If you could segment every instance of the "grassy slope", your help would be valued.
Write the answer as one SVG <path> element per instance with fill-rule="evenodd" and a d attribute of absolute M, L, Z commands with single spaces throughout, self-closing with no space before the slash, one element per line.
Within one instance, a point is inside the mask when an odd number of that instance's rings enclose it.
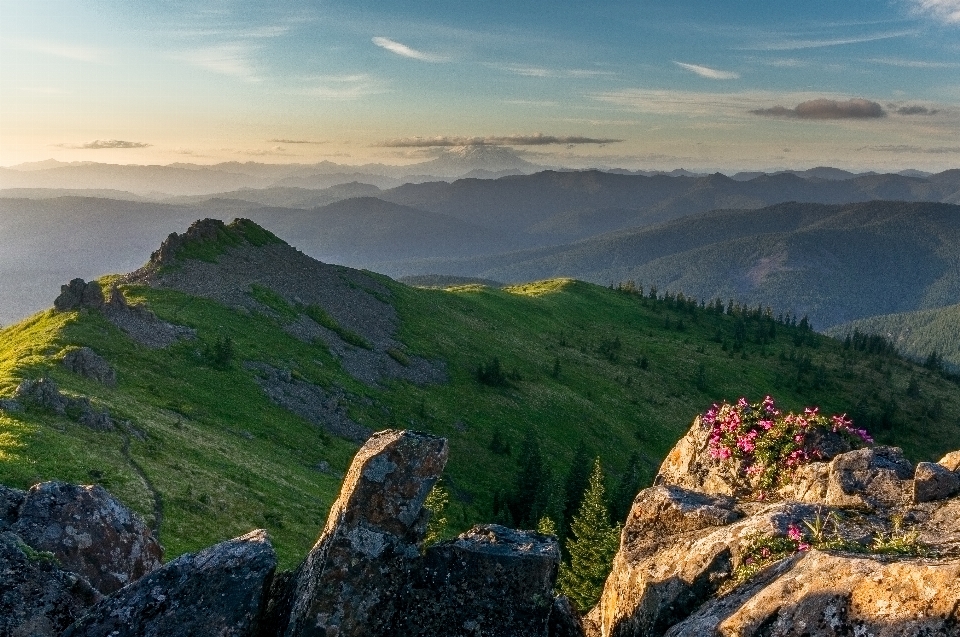
<path fill-rule="evenodd" d="M 739 354 L 732 351 L 735 317 L 669 309 L 666 304 L 579 282 L 551 281 L 500 290 L 475 285 L 436 291 L 411 288 L 386 279 L 402 320 L 400 337 L 409 352 L 447 360 L 451 382 L 422 389 L 401 381 L 371 389 L 345 375 L 323 345 L 307 345 L 287 335 L 279 325 L 290 317 L 249 315 L 179 293 L 139 287 L 124 289 L 130 301 L 147 303 L 161 318 L 198 329 L 198 340 L 155 351 L 138 346 L 95 312 L 47 312 L 0 331 L 0 397 L 10 396 L 21 378 L 50 374 L 66 392 L 86 395 L 145 434 L 130 437 L 130 454 L 162 496 L 165 516 L 161 535 L 169 558 L 262 525 L 271 531 L 284 566 L 296 564 L 314 540 L 356 446 L 330 436 L 269 402 L 239 361 L 263 360 L 323 386 L 338 385 L 348 393 L 352 418 L 372 428 L 415 428 L 448 436 L 452 445 L 448 474 L 455 497 L 451 531 L 490 518 L 492 492 L 511 483 L 518 463 L 515 457 L 494 455 L 487 447 L 495 429 L 501 428 L 515 451 L 528 428 L 537 431 L 549 462 L 559 474 L 567 471 L 576 446 L 582 439 L 616 476 L 634 449 L 643 452 L 650 474 L 696 414 L 716 399 L 773 394 L 788 409 L 815 403 L 832 413 L 896 402 L 895 425 L 877 437 L 902 445 L 913 459 L 935 459 L 946 450 L 960 447 L 960 391 L 957 386 L 906 363 L 843 350 L 840 343 L 809 333 L 813 345 L 794 345 L 797 330 L 779 326 L 776 341 L 762 345 L 749 342 Z M 0 483 L 23 487 L 42 479 L 99 482 L 150 519 L 154 505 L 150 489 L 123 454 L 124 433 L 95 433 L 54 415 L 31 411 L 13 415 L 0 412 Z M 118 368 L 119 386 L 111 390 L 69 373 L 58 364 L 66 347 L 88 344 Z M 509 389 L 481 386 L 473 370 L 495 356 L 520 377 Z M 204 363 L 202 349 L 225 335 L 236 341 L 236 358 L 226 370 Z M 919 399 L 904 394 L 911 377 L 920 381 Z M 327 460 L 334 476 L 313 469 Z M 940 400 L 939 412 L 930 416 L 929 403 Z M 560 375 L 551 375 L 559 358 Z"/>

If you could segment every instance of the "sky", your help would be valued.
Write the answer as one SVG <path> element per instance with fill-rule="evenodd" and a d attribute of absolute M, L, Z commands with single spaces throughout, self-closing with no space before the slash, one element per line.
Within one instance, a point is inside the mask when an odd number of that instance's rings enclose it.
<path fill-rule="evenodd" d="M 576 167 L 600 166 L 639 169 L 751 170 L 829 165 L 856 170 L 946 169 L 960 166 L 960 0 L 722 1 L 711 0 L 550 2 L 542 0 L 466 2 L 381 0 L 295 2 L 238 0 L 0 0 L 0 166 L 43 160 L 149 164 L 257 161 L 276 163 L 411 163 L 431 158 L 453 145 L 476 144 L 506 146 L 536 164 Z"/>

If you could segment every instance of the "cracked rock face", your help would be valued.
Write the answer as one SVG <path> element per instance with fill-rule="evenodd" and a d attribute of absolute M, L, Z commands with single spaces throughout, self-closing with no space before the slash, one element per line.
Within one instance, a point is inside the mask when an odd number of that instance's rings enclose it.
<path fill-rule="evenodd" d="M 63 637 L 191 637 L 195 636 L 254 637 L 259 634 L 268 591 L 276 568 L 276 557 L 265 530 L 257 530 L 238 538 L 226 541 L 194 554 L 185 554 L 103 600 L 63 633 Z"/>
<path fill-rule="evenodd" d="M 162 558 L 162 549 L 142 519 L 115 499 L 100 486 L 84 486 L 53 482 L 47 482 L 32 486 L 19 508 L 18 519 L 11 527 L 31 548 L 52 553 L 64 569 L 83 575 L 100 592 L 108 594 L 158 568 Z"/>
<path fill-rule="evenodd" d="M 326 526 L 302 567 L 295 583 L 291 616 L 284 634 L 290 637 L 312 636 L 391 635 L 408 581 L 420 562 L 420 544 L 424 537 L 428 513 L 422 508 L 425 499 L 442 472 L 448 456 L 446 439 L 412 432 L 387 430 L 374 434 L 358 452 L 344 480 L 340 495 L 331 509 Z"/>

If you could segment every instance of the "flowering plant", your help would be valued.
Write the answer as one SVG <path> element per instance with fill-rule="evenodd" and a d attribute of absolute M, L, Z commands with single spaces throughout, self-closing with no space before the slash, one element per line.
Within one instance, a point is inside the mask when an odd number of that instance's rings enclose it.
<path fill-rule="evenodd" d="M 819 458 L 819 450 L 807 448 L 808 437 L 817 431 L 838 433 L 846 437 L 856 446 L 874 443 L 866 430 L 854 428 L 851 420 L 845 415 L 823 416 L 816 407 L 806 408 L 802 414 L 784 413 L 779 410 L 771 396 L 766 396 L 762 402 L 750 403 L 743 396 L 735 403 L 714 404 L 702 417 L 702 422 L 710 427 L 709 452 L 713 459 L 739 461 L 743 472 L 756 483 L 761 490 L 779 486 L 798 466 Z"/>

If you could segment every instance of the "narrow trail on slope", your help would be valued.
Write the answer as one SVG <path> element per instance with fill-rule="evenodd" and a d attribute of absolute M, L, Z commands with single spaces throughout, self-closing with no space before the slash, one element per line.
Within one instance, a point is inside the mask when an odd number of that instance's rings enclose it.
<path fill-rule="evenodd" d="M 160 531 L 162 526 L 164 514 L 162 494 L 155 487 L 140 465 L 134 460 L 130 451 L 131 437 L 129 431 L 125 430 L 123 433 L 124 441 L 121 450 L 123 455 L 133 469 L 142 480 L 151 494 L 153 499 L 153 506 L 154 522 L 151 529 L 156 540 L 160 543 Z"/>

